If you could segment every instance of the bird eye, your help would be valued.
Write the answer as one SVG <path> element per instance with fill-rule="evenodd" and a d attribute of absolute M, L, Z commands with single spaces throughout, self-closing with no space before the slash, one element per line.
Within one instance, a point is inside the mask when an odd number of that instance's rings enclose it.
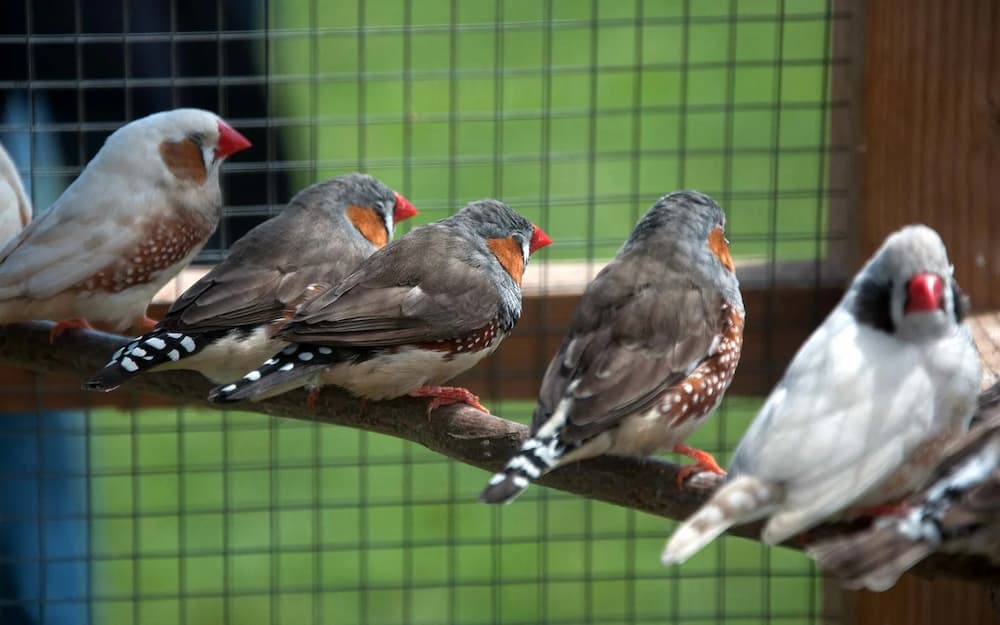
<path fill-rule="evenodd" d="M 203 145 L 205 138 L 204 134 L 200 132 L 195 132 L 188 135 L 188 138 L 199 145 Z"/>

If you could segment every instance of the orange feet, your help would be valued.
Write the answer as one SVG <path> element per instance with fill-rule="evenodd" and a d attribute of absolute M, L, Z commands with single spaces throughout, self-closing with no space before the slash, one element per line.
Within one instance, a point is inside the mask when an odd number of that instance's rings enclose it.
<path fill-rule="evenodd" d="M 146 316 L 144 316 L 136 320 L 135 324 L 139 334 L 145 334 L 153 330 L 158 325 L 158 321 Z"/>
<path fill-rule="evenodd" d="M 322 388 L 318 386 L 310 389 L 307 396 L 306 405 L 310 413 L 315 413 L 317 405 L 318 398 Z"/>
<path fill-rule="evenodd" d="M 907 506 L 901 503 L 888 503 L 877 505 L 858 508 L 853 511 L 856 516 L 880 517 L 889 516 L 903 516 L 907 514 L 909 510 Z"/>
<path fill-rule="evenodd" d="M 433 398 L 428 407 L 428 414 L 440 406 L 458 403 L 464 403 L 472 407 L 488 414 L 489 410 L 480 404 L 478 397 L 466 389 L 459 387 L 436 386 L 432 385 L 426 385 L 409 394 L 414 397 L 429 397 Z"/>
<path fill-rule="evenodd" d="M 69 329 L 79 329 L 90 330 L 94 328 L 85 319 L 79 318 L 73 319 L 63 320 L 56 323 L 50 330 L 49 339 L 51 344 L 64 332 Z"/>
<path fill-rule="evenodd" d="M 686 479 L 694 472 L 707 471 L 721 475 L 726 475 L 726 473 L 709 453 L 693 448 L 683 444 L 676 444 L 673 449 L 674 452 L 687 456 L 695 460 L 696 464 L 682 466 L 678 473 L 677 480 L 677 484 L 678 488 L 682 488 Z"/>

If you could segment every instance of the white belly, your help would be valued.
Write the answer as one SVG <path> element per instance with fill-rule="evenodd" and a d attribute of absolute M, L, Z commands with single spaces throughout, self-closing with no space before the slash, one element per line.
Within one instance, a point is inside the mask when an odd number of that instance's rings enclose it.
<path fill-rule="evenodd" d="M 263 362 L 284 348 L 288 342 L 268 338 L 266 327 L 260 327 L 248 335 L 234 333 L 221 338 L 190 357 L 158 366 L 154 370 L 185 369 L 198 371 L 214 382 L 219 384 L 233 382 L 239 379 L 248 372 L 259 367 Z"/>
<path fill-rule="evenodd" d="M 382 354 L 361 363 L 337 365 L 326 370 L 321 378 L 323 384 L 335 384 L 357 395 L 374 400 L 395 398 L 408 394 L 425 385 L 435 385 L 442 384 L 471 368 L 495 350 L 503 338 L 499 337 L 485 349 L 474 352 L 466 352 L 455 354 L 410 348 L 405 348 L 393 354 Z"/>

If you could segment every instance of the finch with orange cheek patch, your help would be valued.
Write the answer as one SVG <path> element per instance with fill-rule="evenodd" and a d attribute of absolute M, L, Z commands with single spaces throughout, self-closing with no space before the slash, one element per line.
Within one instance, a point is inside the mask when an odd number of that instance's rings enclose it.
<path fill-rule="evenodd" d="M 464 402 L 479 407 L 478 399 L 465 389 L 438 386 L 470 368 L 495 350 L 511 331 L 521 314 L 521 279 L 532 253 L 552 242 L 546 234 L 501 201 L 487 200 L 473 202 L 453 216 L 418 228 L 368 257 L 350 277 L 300 307 L 296 316 L 275 335 L 290 345 L 235 383 L 214 388 L 209 399 L 220 403 L 268 397 L 295 388 L 336 384 L 361 397 L 374 400 L 410 395 L 432 397 L 428 410 L 447 403 Z"/>
<path fill-rule="evenodd" d="M 503 469 L 491 478 L 480 499 L 488 503 L 508 503 L 544 474 L 560 466 L 602 454 L 646 456 L 658 450 L 670 450 L 694 457 L 700 468 L 721 472 L 711 455 L 683 444 L 684 439 L 703 423 L 720 402 L 733 377 L 741 353 L 744 308 L 724 231 L 725 213 L 711 198 L 696 192 L 675 192 L 661 198 L 645 215 L 611 263 L 603 269 L 585 291 L 563 344 L 546 371 L 531 427 L 531 436 Z M 685 466 L 681 479 L 693 469 Z"/>
<path fill-rule="evenodd" d="M 39 319 L 61 320 L 52 331 L 52 338 L 68 327 L 89 327 L 90 322 L 101 323 L 118 332 L 137 325 L 151 328 L 152 322 L 145 317 L 146 307 L 157 292 L 194 258 L 216 227 L 223 211 L 218 171 L 225 158 L 251 146 L 245 138 L 215 114 L 197 109 L 179 109 L 151 115 L 127 124 L 110 135 L 98 153 L 47 212 L 34 221 L 0 251 L 0 324 Z"/>

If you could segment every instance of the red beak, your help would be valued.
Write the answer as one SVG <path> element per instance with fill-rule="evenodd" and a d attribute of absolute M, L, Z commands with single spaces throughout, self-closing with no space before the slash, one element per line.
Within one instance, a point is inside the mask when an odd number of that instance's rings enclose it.
<path fill-rule="evenodd" d="M 418 214 L 417 209 L 403 196 L 397 192 L 395 193 L 396 201 L 393 216 L 394 223 L 398 223 L 410 218 Z"/>
<path fill-rule="evenodd" d="M 529 254 L 533 253 L 537 250 L 552 244 L 552 239 L 542 230 L 537 226 L 533 225 L 533 232 L 531 240 L 529 244 Z"/>
<path fill-rule="evenodd" d="M 215 151 L 215 155 L 217 159 L 228 157 L 230 155 L 251 147 L 251 142 L 224 121 L 219 118 L 218 125 L 219 137 Z"/>
<path fill-rule="evenodd" d="M 919 312 L 930 312 L 940 308 L 944 289 L 944 282 L 938 275 L 931 273 L 920 273 L 911 278 L 907 285 L 907 298 L 904 313 Z"/>

